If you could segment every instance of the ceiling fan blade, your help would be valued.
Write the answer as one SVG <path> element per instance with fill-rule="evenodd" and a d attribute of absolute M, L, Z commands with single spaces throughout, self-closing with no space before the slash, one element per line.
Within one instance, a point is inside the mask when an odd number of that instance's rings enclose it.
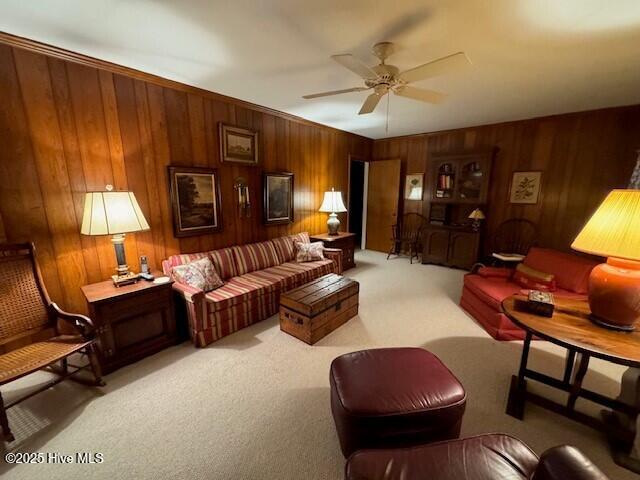
<path fill-rule="evenodd" d="M 417 81 L 447 73 L 471 64 L 470 61 L 464 52 L 459 52 L 454 54 L 447 56 L 405 71 L 400 74 L 401 79 L 408 83 Z"/>
<path fill-rule="evenodd" d="M 364 79 L 372 79 L 377 77 L 377 74 L 369 67 L 357 58 L 350 54 L 341 54 L 339 55 L 332 55 L 331 58 L 346 68 L 350 70 L 358 75 Z"/>
<path fill-rule="evenodd" d="M 367 87 L 355 87 L 353 88 L 331 91 L 307 95 L 305 95 L 301 98 L 307 99 L 311 99 L 328 96 L 342 94 L 352 92 L 356 92 L 363 91 L 371 89 Z"/>
<path fill-rule="evenodd" d="M 431 90 L 422 89 L 410 86 L 406 86 L 402 88 L 395 91 L 397 95 L 421 101 L 428 103 L 437 104 L 442 102 L 447 96 L 446 94 L 438 92 Z"/>
<path fill-rule="evenodd" d="M 382 96 L 377 93 L 371 93 L 366 99 L 358 114 L 360 115 L 364 114 L 368 114 L 374 111 Z"/>

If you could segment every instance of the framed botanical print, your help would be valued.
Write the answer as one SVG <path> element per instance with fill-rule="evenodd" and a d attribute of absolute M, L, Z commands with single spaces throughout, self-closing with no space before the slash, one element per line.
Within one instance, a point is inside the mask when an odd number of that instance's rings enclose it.
<path fill-rule="evenodd" d="M 404 198 L 408 200 L 423 200 L 423 193 L 424 173 L 415 173 L 413 174 L 407 174 L 405 177 L 405 189 Z"/>
<path fill-rule="evenodd" d="M 175 237 L 182 237 L 205 234 L 222 230 L 221 203 L 219 180 L 217 169 L 194 167 L 184 167 L 170 166 L 168 169 L 170 185 L 170 191 L 173 215 L 174 233 Z"/>
<path fill-rule="evenodd" d="M 258 132 L 253 131 L 220 123 L 219 128 L 221 155 L 221 161 L 237 163 L 253 166 L 258 164 Z"/>
<path fill-rule="evenodd" d="M 264 188 L 263 217 L 264 223 L 268 225 L 289 223 L 293 222 L 294 214 L 293 198 L 294 178 L 293 173 L 283 172 L 277 172 L 273 173 L 264 173 Z"/>
<path fill-rule="evenodd" d="M 510 203 L 519 204 L 535 204 L 538 202 L 540 193 L 542 172 L 540 171 L 517 171 L 513 173 L 510 189 Z"/>

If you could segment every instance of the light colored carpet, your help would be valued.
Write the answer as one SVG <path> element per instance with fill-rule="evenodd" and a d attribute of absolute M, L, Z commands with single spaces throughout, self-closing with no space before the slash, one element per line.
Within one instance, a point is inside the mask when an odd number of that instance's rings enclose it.
<path fill-rule="evenodd" d="M 312 347 L 280 331 L 275 316 L 201 350 L 186 343 L 169 349 L 109 375 L 103 393 L 66 382 L 10 410 L 10 419 L 17 437 L 9 451 L 72 453 L 86 451 L 103 453 L 104 463 L 97 465 L 2 465 L 3 479 L 130 479 L 342 479 L 344 465 L 330 412 L 328 372 L 331 359 L 343 353 L 367 348 L 390 346 L 421 346 L 439 355 L 467 388 L 468 402 L 463 427 L 464 436 L 484 432 L 507 432 L 524 440 L 538 452 L 560 443 L 574 443 L 614 479 L 638 478 L 612 463 L 606 443 L 598 432 L 533 406 L 527 406 L 524 423 L 504 414 L 510 376 L 518 367 L 521 344 L 494 341 L 457 306 L 464 272 L 434 266 L 410 265 L 406 258 L 386 260 L 383 254 L 363 251 L 357 255 L 358 267 L 347 274 L 361 283 L 359 315 Z M 585 385 L 611 395 L 617 394 L 619 379 L 623 369 L 595 360 Z M 533 349 L 532 366 L 557 375 L 561 374 L 564 351 L 539 341 Z M 27 388 L 26 380 L 11 391 L 4 389 L 7 399 Z M 578 407 L 588 407 L 587 401 L 579 400 Z"/>

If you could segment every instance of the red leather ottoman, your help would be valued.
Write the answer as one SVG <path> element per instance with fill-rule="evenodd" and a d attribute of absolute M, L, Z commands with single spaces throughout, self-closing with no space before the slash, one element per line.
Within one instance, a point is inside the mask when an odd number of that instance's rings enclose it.
<path fill-rule="evenodd" d="M 380 450 L 364 450 L 354 453 L 347 461 L 345 472 L 345 480 L 495 480 L 500 479 L 527 480 L 608 480 L 607 476 L 576 448 L 565 445 L 552 448 L 543 453 L 540 458 L 525 444 L 518 439 L 502 434 L 488 434 L 469 438 L 442 442 L 413 448 Z"/>
<path fill-rule="evenodd" d="M 465 408 L 466 396 L 464 389 L 458 380 L 434 354 L 419 348 L 386 348 L 360 351 L 343 355 L 333 360 L 330 370 L 331 407 L 343 455 L 347 457 L 354 451 L 365 448 L 388 448 L 410 446 L 458 437 Z"/>

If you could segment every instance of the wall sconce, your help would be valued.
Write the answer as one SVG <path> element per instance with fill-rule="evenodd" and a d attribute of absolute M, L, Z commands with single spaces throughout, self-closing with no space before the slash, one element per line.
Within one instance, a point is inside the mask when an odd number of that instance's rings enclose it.
<path fill-rule="evenodd" d="M 233 187 L 238 193 L 238 205 L 239 217 L 242 218 L 244 217 L 249 218 L 251 215 L 251 205 L 249 195 L 249 190 L 246 179 L 243 177 L 237 177 L 234 181 Z"/>

